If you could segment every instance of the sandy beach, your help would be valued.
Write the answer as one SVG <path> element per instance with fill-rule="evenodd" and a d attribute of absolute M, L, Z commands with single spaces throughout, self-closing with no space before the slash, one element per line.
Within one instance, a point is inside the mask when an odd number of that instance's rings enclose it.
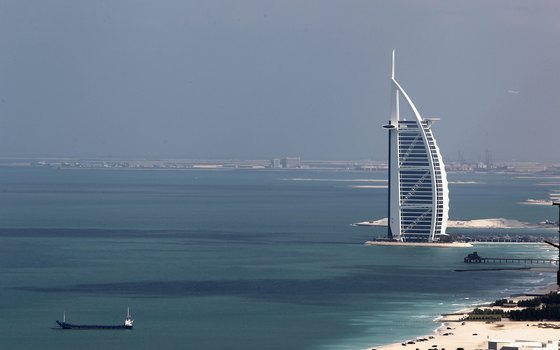
<path fill-rule="evenodd" d="M 402 341 L 404 342 L 413 341 L 415 344 L 407 344 L 403 346 L 402 343 L 398 343 L 372 348 L 380 350 L 409 349 L 415 350 L 416 349 L 424 350 L 431 349 L 435 345 L 440 349 L 454 350 L 460 347 L 466 350 L 487 349 L 488 340 L 527 340 L 545 342 L 560 339 L 560 322 L 524 322 L 504 321 L 492 323 L 478 322 L 471 321 L 463 324 L 459 322 L 445 322 L 437 331 L 430 335 Z M 428 339 L 425 341 L 417 341 L 417 339 Z M 559 328 L 551 328 L 552 325 Z"/>
<path fill-rule="evenodd" d="M 448 220 L 448 228 L 484 228 L 482 229 L 495 228 L 503 229 L 506 228 L 521 228 L 536 227 L 528 223 L 512 219 L 498 218 L 489 218 L 485 219 L 461 220 Z M 388 222 L 387 218 L 381 218 L 383 219 L 359 222 L 352 224 L 355 226 L 363 226 L 386 227 Z"/>
<path fill-rule="evenodd" d="M 404 350 L 423 350 L 432 349 L 436 346 L 440 349 L 454 350 L 460 348 L 467 350 L 488 349 L 488 340 L 520 340 L 545 342 L 560 340 L 560 322 L 512 321 L 505 319 L 496 322 L 474 321 L 460 321 L 475 307 L 446 315 L 440 320 L 441 326 L 431 334 L 417 337 L 412 339 L 404 339 L 400 342 L 392 344 L 368 348 L 382 350 L 393 350 L 397 349 Z M 551 285 L 530 294 L 545 294 L 559 289 L 556 285 Z M 532 299 L 531 295 L 508 298 L 514 300 Z"/>
<path fill-rule="evenodd" d="M 437 242 L 407 242 L 385 241 L 367 241 L 363 244 L 370 246 L 398 246 L 421 247 L 430 247 L 453 248 L 462 248 L 473 247 L 473 245 L 469 243 L 465 242 L 451 242 L 447 243 Z"/>

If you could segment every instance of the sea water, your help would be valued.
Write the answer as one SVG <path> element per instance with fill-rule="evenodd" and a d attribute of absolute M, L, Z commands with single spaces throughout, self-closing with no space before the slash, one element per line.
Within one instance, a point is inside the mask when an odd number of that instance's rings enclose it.
<path fill-rule="evenodd" d="M 0 168 L 0 349 L 312 349 L 359 349 L 430 333 L 437 325 L 433 321 L 440 313 L 525 291 L 554 282 L 555 271 L 504 270 L 477 272 L 457 272 L 466 267 L 462 257 L 476 249 L 481 256 L 555 257 L 557 253 L 544 244 L 481 245 L 471 248 L 374 247 L 362 245 L 364 241 L 385 234 L 385 228 L 353 227 L 350 223 L 386 217 L 387 189 L 360 187 L 383 184 L 384 172 L 246 171 L 138 171 Z M 532 222 L 556 219 L 555 207 L 520 204 L 528 198 L 540 199 L 557 190 L 559 180 L 503 174 L 450 174 L 451 219 L 502 217 Z M 65 311 L 68 323 L 122 324 L 128 306 L 136 319 L 134 331 L 64 331 L 56 329 L 55 322 Z M 526 233 L 549 238 L 557 236 L 556 229 L 481 230 L 490 234 Z"/>

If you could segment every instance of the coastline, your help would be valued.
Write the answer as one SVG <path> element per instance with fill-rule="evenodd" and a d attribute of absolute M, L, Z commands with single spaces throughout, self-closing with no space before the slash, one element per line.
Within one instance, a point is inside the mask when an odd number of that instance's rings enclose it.
<path fill-rule="evenodd" d="M 405 242 L 383 241 L 367 241 L 363 244 L 370 246 L 400 246 L 417 247 L 421 247 L 456 248 L 462 248 L 473 247 L 472 243 L 462 242 L 457 242 L 443 243 L 435 242 L 431 243 L 427 242 Z"/>
<path fill-rule="evenodd" d="M 483 219 L 459 220 L 448 220 L 448 228 L 483 229 L 501 229 L 524 228 L 545 228 L 549 226 L 552 228 L 556 228 L 556 224 L 549 225 L 543 222 L 537 224 L 520 221 L 515 219 L 497 218 L 487 218 Z M 378 227 L 387 227 L 388 221 L 386 217 L 378 220 L 373 220 L 358 222 L 351 224 L 353 226 Z"/>
<path fill-rule="evenodd" d="M 366 350 L 426 350 L 433 349 L 436 344 L 438 348 L 452 350 L 460 347 L 465 350 L 488 349 L 488 340 L 496 340 L 513 341 L 518 340 L 535 341 L 545 343 L 549 341 L 558 341 L 560 337 L 560 321 L 511 321 L 507 319 L 493 322 L 475 321 L 461 321 L 462 318 L 477 307 L 488 306 L 490 303 L 468 307 L 438 317 L 435 322 L 439 324 L 432 334 L 418 336 L 394 343 L 371 347 Z M 560 289 L 555 283 L 534 290 L 528 291 L 522 295 L 510 296 L 510 300 L 518 300 L 531 299 Z"/>

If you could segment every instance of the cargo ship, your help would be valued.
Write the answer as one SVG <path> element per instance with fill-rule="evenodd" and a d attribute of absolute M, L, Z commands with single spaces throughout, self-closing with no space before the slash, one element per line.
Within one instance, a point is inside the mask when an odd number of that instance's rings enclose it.
<path fill-rule="evenodd" d="M 132 318 L 130 314 L 129 307 L 127 310 L 127 315 L 122 325 L 83 325 L 73 324 L 66 322 L 65 313 L 63 315 L 63 321 L 56 320 L 56 323 L 63 329 L 87 330 L 94 330 L 98 329 L 105 330 L 113 330 L 128 329 L 132 329 L 134 320 Z"/>

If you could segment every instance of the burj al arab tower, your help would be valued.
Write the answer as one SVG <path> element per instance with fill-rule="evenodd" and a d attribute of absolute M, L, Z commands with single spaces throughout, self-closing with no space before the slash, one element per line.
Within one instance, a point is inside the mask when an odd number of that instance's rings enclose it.
<path fill-rule="evenodd" d="M 392 59 L 391 88 L 391 98 L 392 110 L 389 123 L 383 126 L 388 131 L 389 151 L 388 234 L 390 239 L 405 242 L 432 242 L 439 241 L 446 233 L 449 205 L 448 183 L 442 157 L 432 132 L 432 126 L 437 119 L 433 118 L 423 118 L 410 98 L 395 78 L 395 54 L 393 50 Z"/>

